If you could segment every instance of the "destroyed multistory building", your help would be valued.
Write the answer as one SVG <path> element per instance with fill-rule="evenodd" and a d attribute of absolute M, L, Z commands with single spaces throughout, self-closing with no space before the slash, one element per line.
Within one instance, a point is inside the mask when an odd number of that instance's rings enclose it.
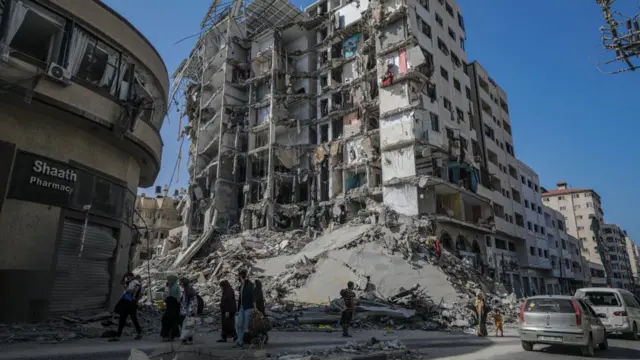
<path fill-rule="evenodd" d="M 191 138 L 190 187 L 180 206 L 186 221 L 183 247 L 199 237 L 198 244 L 206 242 L 214 231 L 223 232 L 238 226 L 245 229 L 266 227 L 273 230 L 303 228 L 320 232 L 332 221 L 343 222 L 357 214 L 371 214 L 370 222 L 382 220 L 388 211 L 403 216 L 426 216 L 437 220 L 437 231 L 444 246 L 480 264 L 486 264 L 485 237 L 493 232 L 493 210 L 489 199 L 478 194 L 480 153 L 474 121 L 464 47 L 465 33 L 463 19 L 454 1 L 420 2 L 413 0 L 354 1 L 318 0 L 302 12 L 284 0 L 269 5 L 260 0 L 249 3 L 213 4 L 203 23 L 203 36 L 174 76 L 174 89 L 182 89 L 186 96 L 187 135 Z"/>
<path fill-rule="evenodd" d="M 138 244 L 134 253 L 134 267 L 138 262 L 138 260 L 146 260 L 155 253 L 162 249 L 164 239 L 168 238 L 171 230 L 182 225 L 182 217 L 177 209 L 181 193 L 178 189 L 171 197 L 169 194 L 169 188 L 166 184 L 164 187 L 156 186 L 155 192 L 155 196 L 148 196 L 144 193 L 137 196 L 135 203 L 135 213 L 133 219 L 134 225 L 137 229 L 139 234 Z"/>

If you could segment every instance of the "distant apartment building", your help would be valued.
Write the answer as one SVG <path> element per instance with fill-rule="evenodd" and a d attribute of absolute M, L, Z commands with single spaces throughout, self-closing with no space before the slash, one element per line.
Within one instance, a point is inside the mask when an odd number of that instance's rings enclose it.
<path fill-rule="evenodd" d="M 640 247 L 633 242 L 631 238 L 627 237 L 626 240 L 627 250 L 630 261 L 632 276 L 634 282 L 635 290 L 636 292 L 640 292 Z"/>
<path fill-rule="evenodd" d="M 592 270 L 596 271 L 598 276 L 603 267 L 608 281 L 610 281 L 610 272 L 608 268 L 609 264 L 605 259 L 605 249 L 602 239 L 602 229 L 604 225 L 604 214 L 600 196 L 593 189 L 573 188 L 569 188 L 566 182 L 558 182 L 556 189 L 550 190 L 543 192 L 542 196 L 544 204 L 549 207 L 559 211 L 564 217 L 568 233 L 577 238 L 581 241 L 582 252 Z"/>
<path fill-rule="evenodd" d="M 631 260 L 627 248 L 627 233 L 616 224 L 609 223 L 605 223 L 603 229 L 603 239 L 605 250 L 606 261 L 610 263 L 612 286 L 629 290 L 633 290 L 633 275 L 631 267 Z"/>
<path fill-rule="evenodd" d="M 549 246 L 549 257 L 551 261 L 551 272 L 552 278 L 547 282 L 553 284 L 554 294 L 571 294 L 575 288 L 579 287 L 584 283 L 586 269 L 583 264 L 582 257 L 576 254 L 576 249 L 579 245 L 576 238 L 567 233 L 563 214 L 556 210 L 543 205 L 543 215 L 545 219 L 546 232 Z"/>
<path fill-rule="evenodd" d="M 144 260 L 149 258 L 162 247 L 162 240 L 168 237 L 171 230 L 181 225 L 182 217 L 177 208 L 179 201 L 177 192 L 173 197 L 168 195 L 168 185 L 163 188 L 156 186 L 156 196 L 152 197 L 143 193 L 137 196 L 135 204 L 134 226 L 138 229 L 139 235 L 139 243 L 137 247 L 139 259 Z"/>
<path fill-rule="evenodd" d="M 467 95 L 473 107 L 473 118 L 472 125 L 478 137 L 478 151 L 474 151 L 473 155 L 480 164 L 480 180 L 479 193 L 492 200 L 495 219 L 495 233 L 492 239 L 487 239 L 487 251 L 490 260 L 489 264 L 500 280 L 508 286 L 512 286 L 517 295 L 524 295 L 527 291 L 524 285 L 521 273 L 522 267 L 528 260 L 529 249 L 525 240 L 525 211 L 521 180 L 515 155 L 506 92 L 495 82 L 478 62 L 474 61 L 465 68 L 470 78 L 471 88 Z M 535 261 L 536 266 L 545 266 L 545 261 Z M 536 183 L 535 191 L 539 191 L 539 187 Z M 533 278 L 539 279 L 539 275 L 533 275 Z M 531 291 L 531 284 L 527 288 Z M 544 250 L 541 258 L 544 259 Z"/>
<path fill-rule="evenodd" d="M 554 229 L 547 225 L 542 203 L 538 174 L 531 168 L 518 159 L 518 172 L 521 184 L 519 195 L 512 188 L 511 193 L 513 201 L 521 201 L 524 206 L 524 217 L 526 253 L 526 260 L 521 264 L 523 268 L 523 280 L 525 289 L 530 288 L 532 292 L 539 294 L 546 292 L 546 282 L 551 276 L 552 267 L 551 262 L 548 233 Z M 525 278 L 525 274 L 530 275 Z"/>

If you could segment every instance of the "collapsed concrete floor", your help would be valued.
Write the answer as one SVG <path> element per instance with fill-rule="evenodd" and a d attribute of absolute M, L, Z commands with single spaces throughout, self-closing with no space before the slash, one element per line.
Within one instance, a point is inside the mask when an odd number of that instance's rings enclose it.
<path fill-rule="evenodd" d="M 392 327 L 398 329 L 447 329 L 468 330 L 476 324 L 472 305 L 478 290 L 485 293 L 491 307 L 500 309 L 507 324 L 515 324 L 519 307 L 515 296 L 507 294 L 503 287 L 477 272 L 472 266 L 444 250 L 438 260 L 431 245 L 436 238 L 430 232 L 434 225 L 428 219 L 407 219 L 383 225 L 367 223 L 367 217 L 342 225 L 334 225 L 321 236 L 313 238 L 301 230 L 286 232 L 270 232 L 265 229 L 252 230 L 213 238 L 184 266 L 173 267 L 185 252 L 176 248 L 166 255 L 157 257 L 137 268 L 135 272 L 145 279 L 151 277 L 152 293 L 162 291 L 167 275 L 174 274 L 191 279 L 213 317 L 218 319 L 219 282 L 226 279 L 237 288 L 237 274 L 240 269 L 249 269 L 251 279 L 259 279 L 263 282 L 268 313 L 275 328 L 286 329 L 326 329 L 337 325 L 340 313 L 336 300 L 348 281 L 354 281 L 360 301 L 354 321 L 354 327 Z"/>

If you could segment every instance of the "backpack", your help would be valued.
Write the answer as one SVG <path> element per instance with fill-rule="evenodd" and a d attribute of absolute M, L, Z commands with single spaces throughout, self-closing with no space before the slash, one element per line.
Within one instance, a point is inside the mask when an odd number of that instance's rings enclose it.
<path fill-rule="evenodd" d="M 201 316 L 204 310 L 204 305 L 205 305 L 203 300 L 201 296 L 199 295 L 197 295 L 197 314 Z"/>

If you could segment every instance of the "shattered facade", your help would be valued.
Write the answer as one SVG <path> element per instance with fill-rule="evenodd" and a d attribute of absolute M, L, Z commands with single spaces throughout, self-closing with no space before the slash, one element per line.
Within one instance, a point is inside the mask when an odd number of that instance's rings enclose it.
<path fill-rule="evenodd" d="M 472 258 L 477 263 L 487 263 L 484 237 L 493 231 L 491 200 L 477 194 L 480 177 L 477 138 L 468 91 L 471 85 L 466 66 L 464 21 L 454 2 L 419 2 L 411 0 L 373 1 L 318 1 L 301 12 L 285 0 L 278 0 L 276 5 L 255 1 L 245 6 L 239 3 L 223 6 L 214 3 L 202 24 L 207 28 L 195 49 L 174 75 L 174 89 L 183 87 L 186 98 L 187 134 L 191 140 L 190 188 L 182 207 L 189 232 L 183 236 L 183 245 L 206 242 L 214 231 L 223 233 L 233 228 L 283 230 L 303 228 L 311 233 L 321 233 L 332 221 L 343 222 L 357 215 L 369 214 L 373 222 L 381 221 L 388 210 L 402 216 L 428 216 L 437 221 L 444 245 Z"/>

